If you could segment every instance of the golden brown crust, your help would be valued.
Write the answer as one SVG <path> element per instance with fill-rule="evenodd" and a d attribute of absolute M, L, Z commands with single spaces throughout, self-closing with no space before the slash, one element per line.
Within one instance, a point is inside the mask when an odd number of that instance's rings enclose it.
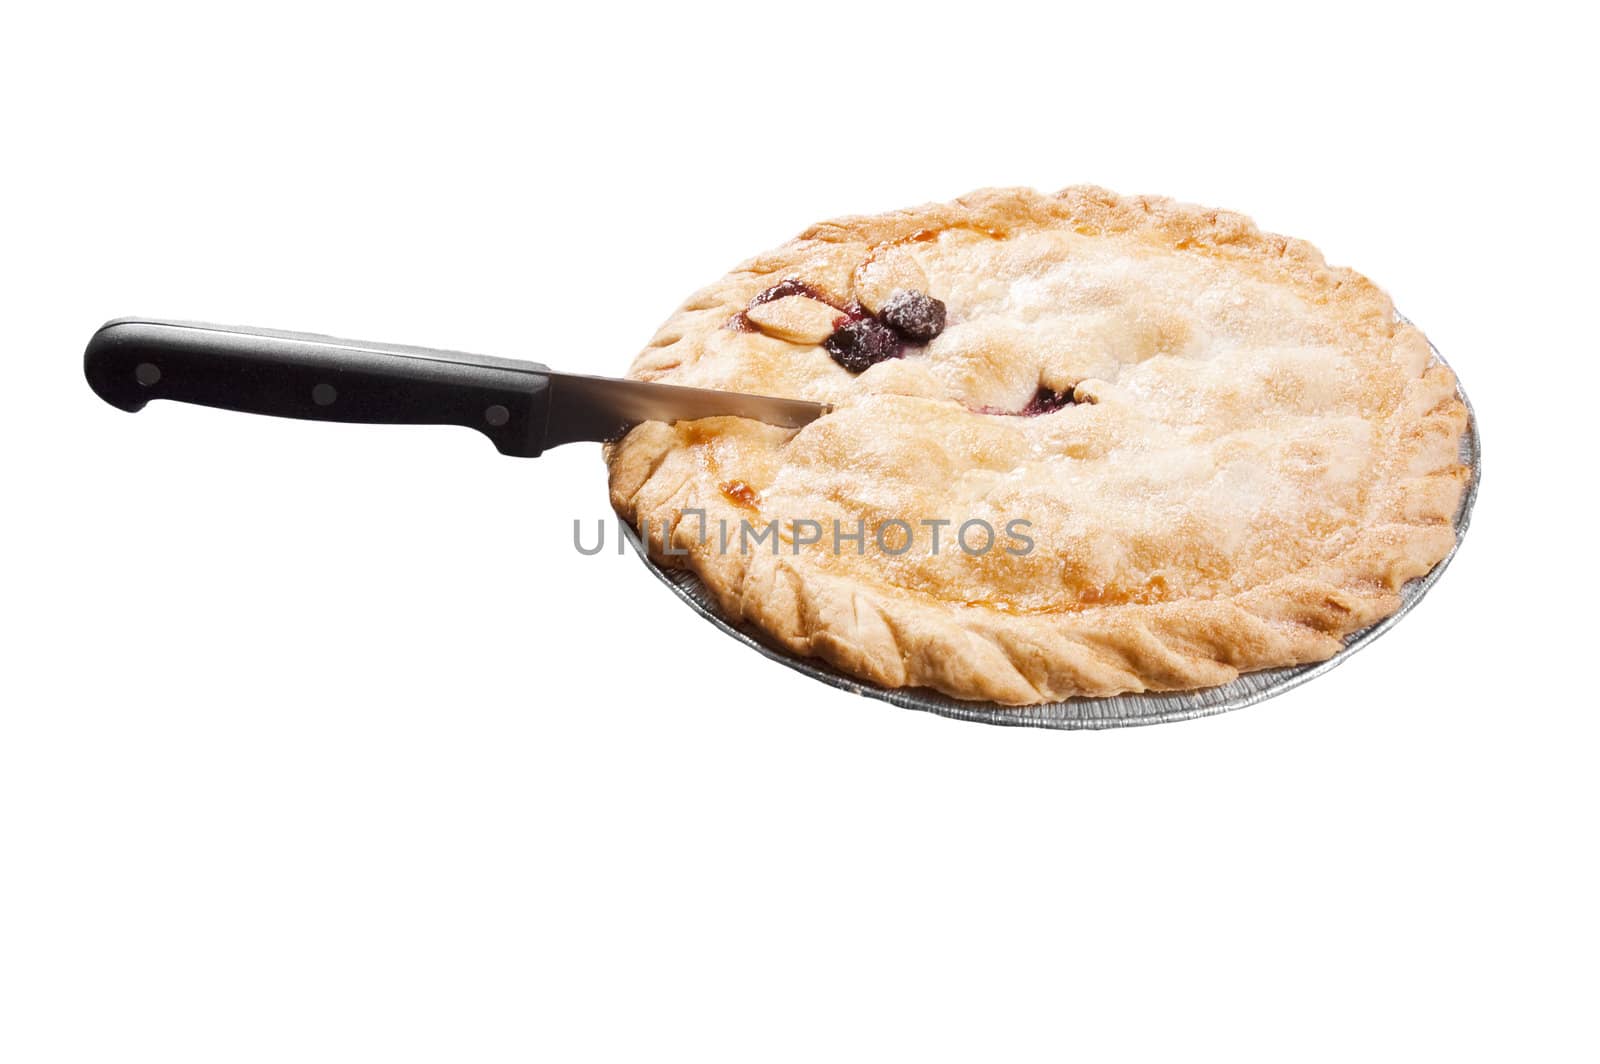
<path fill-rule="evenodd" d="M 1430 570 L 1455 544 L 1451 522 L 1468 474 L 1457 456 L 1467 417 L 1450 374 L 1379 289 L 1355 272 L 1329 267 L 1308 243 L 1261 232 L 1241 215 L 1075 186 L 1052 196 L 1021 189 L 983 190 L 951 203 L 822 223 L 695 294 L 664 325 L 630 371 L 637 378 L 827 401 L 837 410 L 797 433 L 738 419 L 642 425 L 607 451 L 614 507 L 637 527 L 642 520 L 658 562 L 690 567 L 715 594 L 724 613 L 784 647 L 883 686 L 928 686 L 958 697 L 1014 704 L 1225 683 L 1243 671 L 1326 659 L 1345 636 L 1395 611 L 1401 584 Z M 789 325 L 788 340 L 739 324 L 753 297 L 791 277 L 832 303 L 880 301 L 911 277 L 949 304 L 950 327 L 926 348 L 854 375 L 837 366 L 802 327 Z M 1027 519 L 1034 551 L 928 554 L 925 541 L 901 556 L 823 544 L 737 549 L 740 520 L 876 526 L 897 517 L 910 523 L 981 518 L 997 529 Z M 1081 404 L 1038 418 L 996 416 L 983 410 L 1017 410 L 1037 388 L 1077 390 Z M 732 547 L 717 542 L 719 523 L 735 529 Z"/>

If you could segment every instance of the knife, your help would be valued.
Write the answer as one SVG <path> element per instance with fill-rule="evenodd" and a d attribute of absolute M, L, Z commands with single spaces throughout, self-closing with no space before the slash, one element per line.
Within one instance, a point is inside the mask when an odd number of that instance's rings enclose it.
<path fill-rule="evenodd" d="M 804 426 L 831 410 L 827 405 L 772 397 L 555 372 L 542 364 L 427 348 L 339 339 L 323 335 L 177 321 L 124 318 L 107 322 L 91 337 L 84 354 L 84 373 L 92 389 L 109 404 L 133 413 L 153 399 L 165 399 L 244 412 L 322 421 L 395 424 L 454 424 L 481 431 L 505 455 L 535 458 L 546 449 L 573 441 L 614 441 L 638 423 L 736 415 L 791 429 Z"/>

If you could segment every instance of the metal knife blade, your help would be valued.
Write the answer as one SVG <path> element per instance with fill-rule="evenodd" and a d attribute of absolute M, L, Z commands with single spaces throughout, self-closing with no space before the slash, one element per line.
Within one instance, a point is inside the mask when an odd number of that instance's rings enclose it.
<path fill-rule="evenodd" d="M 544 442 L 546 448 L 577 441 L 611 441 L 619 438 L 635 425 L 651 420 L 670 422 L 721 416 L 745 417 L 780 427 L 799 428 L 827 413 L 832 408 L 825 404 L 766 396 L 547 371 L 550 387 L 549 415 Z"/>

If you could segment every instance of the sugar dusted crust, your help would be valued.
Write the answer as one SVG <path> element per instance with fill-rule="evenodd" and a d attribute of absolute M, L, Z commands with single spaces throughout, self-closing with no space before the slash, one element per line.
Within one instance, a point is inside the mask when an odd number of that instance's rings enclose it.
<path fill-rule="evenodd" d="M 822 223 L 690 297 L 632 365 L 634 378 L 832 402 L 836 411 L 796 433 L 734 418 L 640 426 L 607 450 L 613 506 L 647 536 L 658 563 L 688 566 L 715 594 L 724 613 L 782 646 L 882 686 L 928 686 L 955 697 L 1013 704 L 1224 684 L 1244 671 L 1323 660 L 1340 650 L 1343 637 L 1397 610 L 1401 584 L 1430 570 L 1454 547 L 1453 517 L 1469 474 L 1457 454 L 1468 416 L 1449 371 L 1379 289 L 1355 272 L 1328 266 L 1309 243 L 1261 232 L 1243 215 L 1076 186 L 1051 196 L 1024 189 L 983 190 L 951 203 Z M 920 283 L 948 306 L 949 325 L 931 344 L 853 375 L 816 344 L 827 314 L 790 305 L 768 314 L 786 338 L 761 332 L 741 317 L 756 297 L 787 278 L 840 306 Z M 742 551 L 717 543 L 717 523 L 811 520 L 871 529 L 898 517 L 921 538 L 901 556 L 831 544 Z M 957 525 L 977 517 L 999 531 L 1023 518 L 1032 552 L 949 550 Z M 1036 418 L 980 412 L 1022 410 L 1039 390 L 1076 392 L 1081 402 Z M 950 520 L 942 553 L 929 552 L 927 521 Z M 675 552 L 665 553 L 661 530 L 670 523 Z"/>

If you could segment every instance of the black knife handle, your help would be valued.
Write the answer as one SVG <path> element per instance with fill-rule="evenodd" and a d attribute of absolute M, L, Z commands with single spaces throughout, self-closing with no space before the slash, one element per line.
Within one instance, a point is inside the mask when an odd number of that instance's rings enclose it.
<path fill-rule="evenodd" d="M 543 451 L 550 401 L 548 369 L 540 364 L 398 345 L 342 340 L 320 335 L 171 321 L 116 319 L 102 326 L 89 341 L 84 356 L 85 375 L 92 389 L 109 404 L 133 413 L 153 399 L 165 399 L 244 412 L 313 420 L 357 423 L 458 425 L 484 432 L 502 454 L 534 458 Z"/>

